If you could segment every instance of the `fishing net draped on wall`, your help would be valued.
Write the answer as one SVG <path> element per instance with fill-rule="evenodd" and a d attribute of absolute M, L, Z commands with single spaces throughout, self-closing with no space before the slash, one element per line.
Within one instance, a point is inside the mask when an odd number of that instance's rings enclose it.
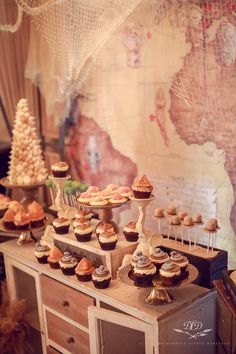
<path fill-rule="evenodd" d="M 11 25 L 4 24 L 0 26 L 2 30 L 15 32 L 19 27 L 25 12 L 31 19 L 31 33 L 28 60 L 26 68 L 26 76 L 39 86 L 42 94 L 45 98 L 48 115 L 56 113 L 58 121 L 66 116 L 71 104 L 71 98 L 78 93 L 81 86 L 95 62 L 98 55 L 99 50 L 112 34 L 124 21 L 130 15 L 134 23 L 140 28 L 148 29 L 151 11 L 154 22 L 161 32 L 162 22 L 167 19 L 173 27 L 184 28 L 190 46 L 194 46 L 199 53 L 198 67 L 199 65 L 199 74 L 198 79 L 201 84 L 197 86 L 201 91 L 204 102 L 204 110 L 209 111 L 211 103 L 207 95 L 207 63 L 205 57 L 205 51 L 208 39 L 208 33 L 213 22 L 224 17 L 224 22 L 220 24 L 214 44 L 214 51 L 219 64 L 226 67 L 235 62 L 236 54 L 236 33 L 235 29 L 236 17 L 236 0 L 100 0 L 15 0 L 18 7 L 18 17 L 15 24 Z M 191 96 L 194 89 L 192 80 L 183 75 L 175 80 L 172 89 L 179 98 L 191 105 Z M 131 62 L 137 55 L 137 34 L 134 27 L 129 39 L 130 54 Z M 164 43 L 164 50 L 168 50 L 168 43 Z M 185 60 L 191 60 L 190 56 Z"/>

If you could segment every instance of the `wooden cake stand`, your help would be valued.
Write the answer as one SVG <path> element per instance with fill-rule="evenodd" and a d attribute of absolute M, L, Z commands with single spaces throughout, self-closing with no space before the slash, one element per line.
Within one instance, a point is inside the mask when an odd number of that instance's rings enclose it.
<path fill-rule="evenodd" d="M 5 177 L 0 180 L 0 184 L 6 188 L 9 189 L 20 189 L 20 190 L 22 194 L 22 200 L 19 202 L 25 207 L 26 207 L 34 201 L 36 201 L 38 200 L 37 195 L 39 187 L 43 187 L 44 186 L 44 182 L 33 184 L 27 185 L 23 185 L 11 184 L 8 179 L 8 177 Z"/>
<path fill-rule="evenodd" d="M 187 285 L 191 283 L 197 279 L 199 273 L 196 267 L 189 263 L 188 268 L 188 276 L 178 283 L 172 286 L 163 286 L 162 282 L 157 275 L 153 280 L 153 287 L 148 295 L 144 297 L 145 302 L 149 304 L 156 305 L 167 304 L 173 301 L 173 296 L 169 293 L 169 289 L 173 289 L 178 287 Z M 135 286 L 133 280 L 129 276 L 131 269 L 130 263 L 129 264 L 119 269 L 117 275 L 118 279 L 126 284 L 131 286 Z"/>

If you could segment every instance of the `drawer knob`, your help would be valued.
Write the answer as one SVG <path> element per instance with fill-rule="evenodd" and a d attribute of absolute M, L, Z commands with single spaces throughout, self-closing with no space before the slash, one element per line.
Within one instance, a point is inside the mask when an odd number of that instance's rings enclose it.
<path fill-rule="evenodd" d="M 67 343 L 74 343 L 75 341 L 73 337 L 70 337 L 66 339 Z"/>
<path fill-rule="evenodd" d="M 62 306 L 65 307 L 69 307 L 69 302 L 67 300 L 63 300 L 62 302 Z"/>

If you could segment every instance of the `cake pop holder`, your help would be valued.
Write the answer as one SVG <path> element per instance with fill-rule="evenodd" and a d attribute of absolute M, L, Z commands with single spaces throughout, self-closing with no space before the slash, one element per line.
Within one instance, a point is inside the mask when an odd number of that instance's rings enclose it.
<path fill-rule="evenodd" d="M 152 282 L 154 286 L 146 287 L 152 289 L 144 296 L 144 300 L 147 304 L 156 305 L 161 305 L 171 303 L 174 299 L 174 288 L 181 287 L 187 285 L 191 283 L 197 279 L 199 275 L 197 268 L 191 264 L 189 264 L 187 269 L 188 273 L 186 277 L 177 283 L 172 286 L 165 286 L 159 276 L 160 275 L 155 276 Z M 120 268 L 117 275 L 118 279 L 122 282 L 126 284 L 131 286 L 135 286 L 134 281 L 130 278 L 131 268 L 130 264 Z M 142 287 L 137 289 L 143 289 Z"/>
<path fill-rule="evenodd" d="M 79 206 L 83 209 L 83 208 L 91 210 L 98 210 L 99 214 L 99 218 L 100 222 L 105 221 L 113 225 L 114 230 L 118 233 L 119 231 L 119 229 L 115 222 L 111 219 L 113 219 L 113 212 L 112 210 L 116 208 L 119 208 L 127 203 L 130 200 L 128 200 L 123 203 L 115 205 L 93 206 L 80 203 L 79 202 Z M 97 226 L 100 224 L 99 222 Z"/>
<path fill-rule="evenodd" d="M 0 184 L 7 189 L 12 189 L 10 190 L 19 189 L 22 195 L 22 198 L 20 202 L 24 207 L 26 207 L 34 201 L 38 201 L 38 192 L 39 188 L 44 186 L 44 182 L 27 185 L 21 184 L 11 184 L 6 176 L 0 180 Z"/>
<path fill-rule="evenodd" d="M 157 221 L 158 221 L 158 230 L 159 234 L 162 234 L 161 229 L 161 222 L 166 219 L 166 216 L 157 217 L 153 216 L 152 218 Z"/>
<path fill-rule="evenodd" d="M 192 244 L 190 230 L 191 229 L 195 227 L 195 225 L 191 225 L 187 226 L 186 225 L 182 225 L 182 227 L 183 229 L 181 230 L 187 230 L 188 242 L 189 247 L 189 251 L 192 252 Z M 183 237 L 184 235 L 182 231 L 182 233 L 182 245 L 183 243 Z"/>
<path fill-rule="evenodd" d="M 142 247 L 142 252 L 147 255 L 149 255 L 149 242 L 150 236 L 145 232 L 144 227 L 146 216 L 146 210 L 147 206 L 156 198 L 152 195 L 151 194 L 150 198 L 143 199 L 139 199 L 132 196 L 130 198 L 131 201 L 135 203 L 138 209 L 139 213 L 139 215 L 138 220 L 136 224 L 136 228 L 139 234 L 139 237 L 138 242 Z"/>
<path fill-rule="evenodd" d="M 57 191 L 56 192 L 56 196 L 54 200 L 54 205 L 51 207 L 56 211 L 62 211 L 66 209 L 67 205 L 64 200 L 64 187 L 65 183 L 71 178 L 70 174 L 65 177 L 54 177 L 53 175 L 49 175 L 48 178 L 50 180 L 54 183 L 55 183 Z"/>
<path fill-rule="evenodd" d="M 203 225 L 205 223 L 203 222 L 194 222 L 194 223 L 196 227 L 196 229 L 194 237 L 194 248 L 198 247 L 197 246 L 197 241 L 199 230 L 199 226 Z"/>
<path fill-rule="evenodd" d="M 203 227 L 203 231 L 208 234 L 208 244 L 206 250 L 207 255 L 209 253 L 209 249 L 211 249 L 211 253 L 213 252 L 214 248 L 214 240 L 216 239 L 217 231 L 220 228 L 218 228 L 214 231 L 210 231 L 204 228 Z"/>

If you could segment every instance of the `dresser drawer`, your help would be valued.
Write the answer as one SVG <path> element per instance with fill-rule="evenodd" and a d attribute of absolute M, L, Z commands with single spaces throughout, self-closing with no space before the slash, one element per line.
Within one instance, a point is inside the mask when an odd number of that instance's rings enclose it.
<path fill-rule="evenodd" d="M 50 278 L 41 274 L 42 299 L 43 304 L 57 311 L 63 315 L 88 328 L 88 306 L 94 305 L 95 300 L 91 297 Z"/>
<path fill-rule="evenodd" d="M 218 335 L 223 346 L 227 354 L 231 354 L 231 341 L 232 321 L 232 315 L 229 310 L 220 296 L 217 296 L 217 329 Z"/>
<path fill-rule="evenodd" d="M 85 332 L 63 320 L 46 310 L 46 317 L 47 327 L 48 339 L 52 340 L 52 341 L 68 351 L 74 354 L 90 354 L 89 343 L 89 335 Z"/>

